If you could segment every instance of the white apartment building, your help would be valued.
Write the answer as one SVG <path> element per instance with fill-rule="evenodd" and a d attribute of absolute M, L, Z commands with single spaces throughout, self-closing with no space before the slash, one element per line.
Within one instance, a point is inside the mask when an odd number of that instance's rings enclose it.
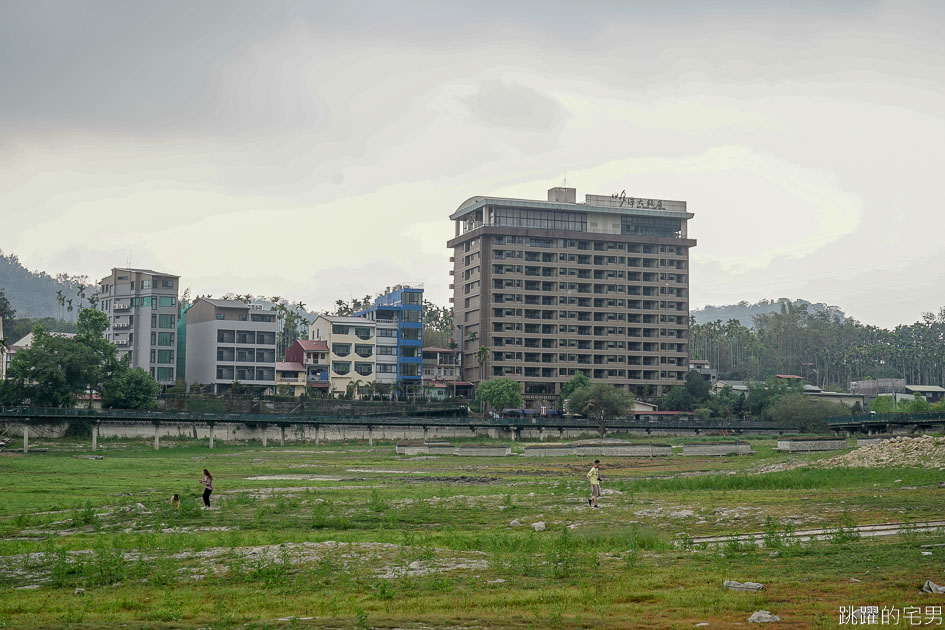
<path fill-rule="evenodd" d="M 145 368 L 161 385 L 172 385 L 176 377 L 176 333 L 177 329 L 179 276 L 151 270 L 128 268 L 113 268 L 110 275 L 99 281 L 99 308 L 109 318 L 109 326 L 105 337 L 119 347 L 119 357 L 130 355 L 131 366 Z"/>
<path fill-rule="evenodd" d="M 274 393 L 276 378 L 276 345 L 279 325 L 275 313 L 265 309 L 260 305 L 246 304 L 237 300 L 198 298 L 186 312 L 186 373 L 188 381 L 213 386 L 214 393 L 226 391 L 237 381 L 242 385 Z"/>

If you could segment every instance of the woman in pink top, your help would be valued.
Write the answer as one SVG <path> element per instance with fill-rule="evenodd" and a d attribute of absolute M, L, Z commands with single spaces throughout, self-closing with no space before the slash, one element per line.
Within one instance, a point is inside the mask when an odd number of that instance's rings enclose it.
<path fill-rule="evenodd" d="M 206 507 L 210 507 L 210 502 L 209 498 L 214 488 L 213 478 L 207 468 L 203 469 L 204 478 L 201 482 L 205 487 L 203 494 L 203 500 Z"/>

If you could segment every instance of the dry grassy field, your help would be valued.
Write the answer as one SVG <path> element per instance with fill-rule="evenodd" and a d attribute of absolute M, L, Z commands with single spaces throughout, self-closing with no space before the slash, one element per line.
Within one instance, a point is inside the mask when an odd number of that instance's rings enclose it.
<path fill-rule="evenodd" d="M 746 627 L 754 611 L 766 610 L 779 617 L 776 628 L 841 628 L 840 607 L 876 606 L 899 610 L 899 627 L 913 627 L 916 606 L 923 626 L 936 626 L 934 606 L 945 606 L 945 595 L 919 592 L 926 579 L 945 584 L 945 532 L 920 530 L 911 524 L 945 517 L 945 461 L 900 468 L 824 468 L 809 464 L 836 454 L 790 455 L 774 452 L 774 439 L 750 439 L 754 455 L 725 457 L 603 458 L 601 510 L 586 504 L 588 458 L 398 456 L 392 444 L 299 445 L 264 448 L 255 443 L 207 448 L 206 442 L 165 442 L 157 453 L 145 442 L 105 440 L 92 460 L 87 443 L 61 440 L 30 444 L 47 452 L 0 454 L 0 628 L 394 628 L 417 629 L 530 628 L 641 628 Z M 873 538 L 858 534 L 856 525 L 906 522 L 900 535 Z M 212 510 L 200 509 L 201 469 L 213 472 L 216 483 Z M 723 580 L 763 582 L 761 592 L 723 589 Z M 826 528 L 820 540 L 796 542 L 793 531 Z M 727 537 L 748 532 L 763 533 L 761 545 Z M 699 536 L 726 536 L 717 544 L 699 543 Z M 182 495 L 179 508 L 169 503 L 173 493 Z"/>

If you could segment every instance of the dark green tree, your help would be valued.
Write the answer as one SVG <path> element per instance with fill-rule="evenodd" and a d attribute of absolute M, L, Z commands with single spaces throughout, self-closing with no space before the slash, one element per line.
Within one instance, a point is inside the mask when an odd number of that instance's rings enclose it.
<path fill-rule="evenodd" d="M 686 387 L 681 385 L 672 387 L 660 400 L 659 405 L 661 409 L 671 411 L 692 411 L 692 403 L 691 398 Z"/>
<path fill-rule="evenodd" d="M 625 391 L 607 383 L 595 383 L 587 387 L 576 390 L 570 396 L 569 408 L 597 421 L 599 434 L 602 439 L 605 435 L 608 422 L 616 418 L 627 415 L 631 410 L 635 399 Z"/>
<path fill-rule="evenodd" d="M 107 383 L 102 394 L 102 405 L 106 408 L 135 409 L 152 409 L 156 407 L 156 398 L 160 389 L 159 385 L 150 374 L 141 368 L 132 369 L 122 365 Z"/>
<path fill-rule="evenodd" d="M 106 315 L 98 310 L 89 308 L 80 310 L 78 317 L 77 331 L 74 341 L 86 347 L 91 352 L 91 360 L 85 373 L 85 388 L 88 395 L 88 408 L 92 407 L 93 391 L 103 392 L 107 382 L 117 374 L 120 368 L 117 358 L 117 347 L 105 338 L 105 332 L 108 328 L 109 323 Z"/>
<path fill-rule="evenodd" d="M 476 397 L 485 411 L 487 406 L 499 410 L 506 408 L 521 408 L 523 403 L 522 394 L 522 384 L 512 379 L 502 377 L 480 383 L 476 391 Z"/>
<path fill-rule="evenodd" d="M 448 347 L 452 339 L 453 324 L 452 311 L 447 307 L 440 307 L 424 299 L 423 306 L 423 340 L 425 346 Z"/>
<path fill-rule="evenodd" d="M 685 387 L 690 400 L 690 404 L 696 407 L 708 400 L 711 394 L 711 383 L 707 380 L 697 370 L 691 370 L 686 374 L 685 381 Z"/>
<path fill-rule="evenodd" d="M 767 409 L 766 415 L 783 427 L 796 429 L 803 432 L 823 432 L 828 430 L 828 417 L 845 416 L 850 415 L 850 408 L 843 404 L 800 393 L 794 392 L 783 395 Z"/>
<path fill-rule="evenodd" d="M 84 390 L 89 378 L 88 373 L 95 363 L 95 355 L 88 347 L 72 339 L 51 335 L 40 325 L 33 330 L 33 340 L 31 346 L 18 351 L 11 362 L 8 377 L 12 382 L 6 395 L 20 397 L 16 402 L 8 400 L 8 404 L 28 404 L 32 406 L 59 407 L 74 407 L 78 394 Z"/>
<path fill-rule="evenodd" d="M 591 386 L 591 380 L 582 372 L 578 371 L 568 382 L 564 383 L 561 387 L 559 398 L 559 407 L 563 410 L 565 407 L 565 403 L 575 391 Z"/>
<path fill-rule="evenodd" d="M 5 294 L 5 290 L 0 287 L 0 319 L 7 323 L 14 319 L 15 315 L 15 311 Z"/>
<path fill-rule="evenodd" d="M 876 397 L 870 402 L 869 407 L 870 411 L 877 413 L 893 413 L 897 411 L 897 405 L 892 395 L 881 396 Z"/>

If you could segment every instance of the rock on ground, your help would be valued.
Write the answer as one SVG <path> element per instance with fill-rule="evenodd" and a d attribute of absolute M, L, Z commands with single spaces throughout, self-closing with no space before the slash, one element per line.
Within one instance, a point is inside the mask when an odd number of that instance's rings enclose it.
<path fill-rule="evenodd" d="M 723 583 L 723 587 L 731 590 L 752 591 L 760 591 L 764 589 L 764 584 L 749 581 L 743 583 L 732 580 L 725 580 Z"/>
<path fill-rule="evenodd" d="M 543 522 L 536 522 L 531 524 L 534 531 L 538 532 L 545 531 L 546 527 L 545 523 Z"/>
<path fill-rule="evenodd" d="M 768 611 L 764 610 L 760 610 L 754 612 L 748 619 L 748 623 L 767 623 L 780 621 L 780 617 L 772 614 Z"/>

